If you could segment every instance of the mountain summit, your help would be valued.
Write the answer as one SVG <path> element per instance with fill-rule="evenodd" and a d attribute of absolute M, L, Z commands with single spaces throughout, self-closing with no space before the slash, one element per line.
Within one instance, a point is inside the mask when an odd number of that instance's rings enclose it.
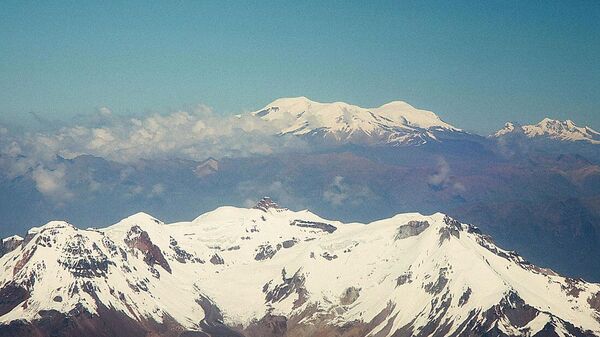
<path fill-rule="evenodd" d="M 492 137 L 500 138 L 510 136 L 524 136 L 528 138 L 541 139 L 548 139 L 569 142 L 585 142 L 593 144 L 600 144 L 600 133 L 587 126 L 583 127 L 578 126 L 571 120 L 560 121 L 548 118 L 545 118 L 537 124 L 529 125 L 525 125 L 521 126 L 510 122 L 506 123 L 504 127 L 495 133 Z"/>
<path fill-rule="evenodd" d="M 461 130 L 443 121 L 434 112 L 417 109 L 405 102 L 396 101 L 385 104 L 377 108 L 364 108 L 343 102 L 325 103 L 316 102 L 304 97 L 278 99 L 252 114 L 266 121 L 277 123 L 280 127 L 280 134 L 289 134 L 345 143 L 382 143 L 398 145 L 407 144 L 422 144 L 434 141 L 439 141 L 438 136 L 444 133 L 461 133 Z"/>
<path fill-rule="evenodd" d="M 472 225 L 463 224 L 443 214 L 423 215 L 415 213 L 403 214 L 368 224 L 338 222 L 324 219 L 308 211 L 295 212 L 280 207 L 265 197 L 256 209 L 221 207 L 190 222 L 166 224 L 145 213 L 139 213 L 107 228 L 82 230 L 64 222 L 56 221 L 32 230 L 0 259 L 0 336 L 7 336 L 272 336 L 566 336 L 600 336 L 600 285 L 562 277 L 550 270 L 532 265 L 515 253 L 501 249 Z"/>

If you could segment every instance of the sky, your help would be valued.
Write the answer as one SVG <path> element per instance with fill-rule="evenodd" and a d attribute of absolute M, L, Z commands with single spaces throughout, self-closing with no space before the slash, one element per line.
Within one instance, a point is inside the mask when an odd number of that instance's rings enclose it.
<path fill-rule="evenodd" d="M 203 1 L 51 2 L 2 1 L 0 7 L 0 121 L 3 125 L 37 128 L 68 122 L 77 116 L 92 114 L 105 106 L 118 115 L 139 115 L 170 112 L 201 104 L 209 106 L 219 114 L 228 115 L 259 109 L 279 97 L 306 96 L 319 102 L 343 101 L 365 107 L 376 107 L 393 100 L 404 100 L 417 107 L 434 111 L 446 121 L 463 129 L 485 134 L 500 128 L 508 120 L 523 123 L 539 122 L 543 117 L 571 120 L 600 130 L 600 1 L 368 1 L 326 1 L 288 2 Z"/>

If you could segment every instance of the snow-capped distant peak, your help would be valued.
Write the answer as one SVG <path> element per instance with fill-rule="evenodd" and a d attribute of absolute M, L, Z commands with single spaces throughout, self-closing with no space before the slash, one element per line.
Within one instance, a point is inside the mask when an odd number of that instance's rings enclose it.
<path fill-rule="evenodd" d="M 436 114 L 430 111 L 418 109 L 406 102 L 402 101 L 393 101 L 376 108 L 369 109 L 372 111 L 390 119 L 397 121 L 401 121 L 411 126 L 422 128 L 440 128 L 459 131 L 459 129 L 441 120 L 441 118 Z"/>
<path fill-rule="evenodd" d="M 499 137 L 516 132 L 517 132 L 517 130 L 523 131 L 522 130 L 520 125 L 515 125 L 515 124 L 511 122 L 507 122 L 502 129 L 498 130 L 494 135 L 494 137 Z"/>
<path fill-rule="evenodd" d="M 519 126 L 512 123 L 506 123 L 503 129 L 498 131 L 493 135 L 496 137 L 501 137 L 507 135 L 520 133 L 529 138 L 547 138 L 562 141 L 569 141 L 573 142 L 577 141 L 586 142 L 594 144 L 600 144 L 600 133 L 587 126 L 583 127 L 577 126 L 573 121 L 568 119 L 563 121 L 547 118 L 545 118 L 536 124 Z"/>
<path fill-rule="evenodd" d="M 396 101 L 388 103 L 376 108 L 364 108 L 343 102 L 322 103 L 311 100 L 305 97 L 279 98 L 258 111 L 251 113 L 252 115 L 273 123 L 280 129 L 279 134 L 289 134 L 297 136 L 309 136 L 342 142 L 367 143 L 421 144 L 430 141 L 439 141 L 432 132 L 461 132 L 461 130 L 443 121 L 433 112 L 415 108 L 406 102 Z"/>

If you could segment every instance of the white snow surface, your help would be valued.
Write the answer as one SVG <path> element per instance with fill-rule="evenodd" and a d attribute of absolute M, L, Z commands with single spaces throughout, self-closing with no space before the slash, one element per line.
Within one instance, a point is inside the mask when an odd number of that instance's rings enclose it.
<path fill-rule="evenodd" d="M 17 235 L 12 235 L 14 236 L 7 237 L 3 239 L 2 240 L 3 243 L 14 241 L 14 242 L 18 242 L 23 240 L 23 238 L 21 236 Z"/>
<path fill-rule="evenodd" d="M 571 120 L 560 121 L 548 118 L 545 118 L 537 124 L 520 126 L 509 122 L 505 124 L 506 125 L 492 136 L 496 137 L 500 137 L 511 134 L 517 133 L 522 134 L 529 138 L 535 138 L 544 137 L 556 140 L 574 142 L 578 141 L 583 142 L 587 142 L 593 144 L 600 144 L 600 133 L 587 126 L 583 127 L 578 126 Z"/>
<path fill-rule="evenodd" d="M 588 306 L 588 299 L 600 290 L 600 285 L 575 280 L 579 296 L 568 295 L 569 280 L 547 270 L 533 268 L 516 255 L 508 258 L 492 251 L 513 254 L 499 248 L 462 224 L 458 236 L 451 235 L 443 241 L 440 234 L 449 227 L 443 214 L 423 215 L 416 213 L 403 214 L 367 224 L 326 220 L 306 210 L 270 209 L 266 212 L 256 209 L 221 207 L 190 222 L 165 224 L 145 213 L 138 213 L 104 229 L 79 229 L 65 222 L 53 222 L 30 231 L 22 246 L 0 258 L 0 288 L 11 282 L 23 285 L 31 292 L 31 298 L 0 318 L 0 322 L 6 323 L 16 319 L 36 320 L 39 310 L 56 310 L 67 313 L 79 303 L 91 312 L 97 312 L 98 303 L 90 293 L 82 290 L 87 282 L 104 306 L 118 310 L 135 319 L 150 318 L 159 322 L 168 315 L 187 328 L 196 330 L 205 313 L 196 300 L 201 296 L 209 297 L 221 310 L 226 324 L 248 325 L 253 319 L 261 318 L 269 311 L 289 317 L 313 305 L 326 312 L 335 312 L 332 325 L 356 320 L 368 322 L 392 303 L 393 331 L 413 321 L 416 326 L 425 326 L 431 319 L 428 315 L 436 295 L 426 291 L 426 285 L 435 282 L 443 270 L 448 281 L 444 288 L 452 299 L 446 317 L 453 323 L 451 332 L 474 310 L 484 311 L 499 303 L 509 292 L 515 292 L 528 304 L 544 312 L 528 324 L 532 335 L 555 317 L 600 334 L 599 313 Z M 279 302 L 266 303 L 264 288 L 271 289 L 297 272 L 305 277 L 306 301 L 298 306 L 294 303 L 299 297 L 295 293 Z M 147 233 L 153 244 L 159 247 L 171 269 L 170 273 L 161 266 L 145 263 L 143 252 L 124 243 L 132 236 L 135 226 Z M 71 271 L 83 261 L 109 261 L 104 276 L 77 276 Z M 427 221 L 430 226 L 417 235 L 396 239 L 397 229 L 410 221 Z M 328 224 L 338 228 L 331 233 L 318 229 L 298 226 L 296 220 Z M 351 304 L 342 304 L 341 296 L 350 286 L 360 290 L 360 296 Z M 269 246 L 277 252 L 270 258 L 256 260 L 260 246 Z M 468 301 L 459 306 L 459 300 L 468 288 L 471 292 Z M 175 246 L 190 255 L 179 261 Z M 209 261 L 217 254 L 224 264 L 214 264 Z M 397 280 L 403 274 L 410 280 L 401 284 Z M 376 327 L 373 334 L 385 327 Z"/>
<path fill-rule="evenodd" d="M 299 136 L 310 135 L 317 135 L 339 141 L 365 141 L 401 144 L 412 143 L 422 143 L 436 139 L 432 132 L 461 132 L 463 131 L 443 121 L 433 112 L 415 108 L 406 102 L 396 101 L 388 103 L 376 108 L 364 108 L 343 102 L 323 103 L 313 101 L 305 97 L 277 99 L 262 109 L 252 113 L 264 120 L 276 123 L 281 129 L 279 134 L 291 134 Z"/>

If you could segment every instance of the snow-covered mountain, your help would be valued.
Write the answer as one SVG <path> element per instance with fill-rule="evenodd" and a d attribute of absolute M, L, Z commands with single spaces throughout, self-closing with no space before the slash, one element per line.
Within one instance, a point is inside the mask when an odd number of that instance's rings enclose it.
<path fill-rule="evenodd" d="M 600 144 L 600 133 L 587 126 L 583 127 L 577 126 L 573 121 L 569 120 L 562 121 L 546 118 L 536 124 L 532 125 L 523 125 L 523 126 L 508 122 L 505 126 L 494 134 L 493 137 L 500 138 L 508 136 L 524 136 L 528 138 L 543 139 L 548 139 L 569 142 L 582 142 L 594 144 Z"/>
<path fill-rule="evenodd" d="M 434 112 L 417 109 L 405 102 L 399 101 L 390 102 L 377 108 L 364 108 L 343 102 L 325 103 L 316 102 L 304 97 L 284 98 L 278 99 L 252 114 L 266 121 L 276 123 L 280 134 L 287 134 L 344 143 L 412 145 L 435 141 L 439 141 L 440 135 L 446 134 L 451 135 L 464 134 L 463 131 L 443 121 Z"/>
<path fill-rule="evenodd" d="M 365 225 L 326 220 L 306 210 L 297 212 L 280 207 L 269 199 L 263 199 L 254 209 L 221 207 L 190 222 L 166 224 L 144 213 L 133 215 L 107 228 L 82 230 L 60 220 L 29 230 L 26 238 L 0 258 L 0 336 L 413 336 L 600 336 L 600 285 L 562 277 L 550 270 L 531 265 L 515 253 L 501 249 L 472 225 L 462 224 L 443 214 L 402 214 Z"/>

